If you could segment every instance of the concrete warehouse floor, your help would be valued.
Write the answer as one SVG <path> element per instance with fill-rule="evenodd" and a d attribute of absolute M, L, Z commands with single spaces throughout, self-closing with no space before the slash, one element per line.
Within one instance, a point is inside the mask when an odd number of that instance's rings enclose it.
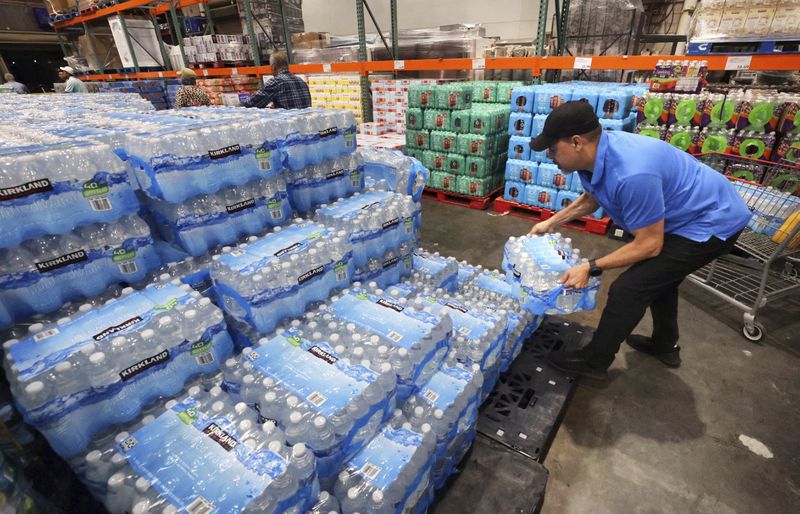
<path fill-rule="evenodd" d="M 783 513 L 798 512 L 800 497 L 800 384 L 800 294 L 769 304 L 760 318 L 767 329 L 767 338 L 759 345 L 746 341 L 741 334 L 741 311 L 688 283 L 682 284 L 679 311 L 683 365 L 676 371 L 624 344 L 610 370 L 610 382 L 604 389 L 580 384 L 544 464 L 551 471 L 542 513 Z M 503 246 L 509 236 L 525 234 L 533 223 L 529 221 L 425 200 L 423 204 L 422 242 L 425 249 L 491 268 L 500 268 Z M 564 229 L 586 257 L 599 257 L 622 244 L 607 237 Z M 595 327 L 611 283 L 621 270 L 604 273 L 598 310 L 569 316 L 580 323 Z M 652 327 L 649 312 L 635 332 L 649 335 Z M 751 451 L 741 440 L 741 435 L 759 441 Z"/>

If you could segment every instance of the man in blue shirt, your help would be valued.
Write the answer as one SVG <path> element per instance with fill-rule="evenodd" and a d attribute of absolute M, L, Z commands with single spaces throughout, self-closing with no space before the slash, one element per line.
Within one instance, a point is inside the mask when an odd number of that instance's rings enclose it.
<path fill-rule="evenodd" d="M 566 287 L 586 288 L 590 276 L 599 276 L 603 270 L 629 266 L 610 287 L 606 306 L 590 344 L 578 350 L 553 352 L 547 357 L 551 365 L 566 372 L 603 380 L 623 340 L 639 351 L 655 356 L 670 367 L 680 366 L 677 317 L 678 287 L 687 275 L 731 250 L 738 236 L 750 218 L 750 210 L 726 178 L 688 154 L 660 140 L 619 131 L 603 131 L 591 106 L 582 100 L 567 103 L 553 110 L 546 120 L 542 134 L 530 142 L 534 151 L 545 150 L 563 172 L 577 172 L 585 191 L 576 201 L 549 219 L 534 226 L 530 234 L 550 232 L 562 224 L 595 211 L 601 206 L 617 224 L 634 235 L 634 240 L 609 254 L 569 269 L 561 280 Z M 631 334 L 649 306 L 653 319 L 653 332 L 650 338 Z"/>
<path fill-rule="evenodd" d="M 288 58 L 285 52 L 281 51 L 270 54 L 270 64 L 273 77 L 258 91 L 251 96 L 243 105 L 247 107 L 265 108 L 271 104 L 274 108 L 289 109 L 303 109 L 311 106 L 311 97 L 307 84 L 299 77 L 289 72 Z"/>

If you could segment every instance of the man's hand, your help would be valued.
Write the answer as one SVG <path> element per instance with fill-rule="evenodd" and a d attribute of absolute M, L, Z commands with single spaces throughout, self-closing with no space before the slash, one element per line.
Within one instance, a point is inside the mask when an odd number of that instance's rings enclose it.
<path fill-rule="evenodd" d="M 549 233 L 554 231 L 555 227 L 550 224 L 548 219 L 548 221 L 543 221 L 536 224 L 531 229 L 528 234 L 530 236 L 544 234 Z"/>
<path fill-rule="evenodd" d="M 567 270 L 561 278 L 560 281 L 565 287 L 569 287 L 581 289 L 588 286 L 590 265 L 588 263 L 582 263 Z"/>

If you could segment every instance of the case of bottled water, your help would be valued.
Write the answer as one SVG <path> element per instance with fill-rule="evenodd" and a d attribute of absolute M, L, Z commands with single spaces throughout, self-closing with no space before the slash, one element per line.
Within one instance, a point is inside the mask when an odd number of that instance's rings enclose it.
<path fill-rule="evenodd" d="M 511 136 L 509 140 L 508 153 L 508 158 L 510 159 L 526 161 L 529 160 L 531 152 L 530 145 L 531 138 L 523 136 Z"/>
<path fill-rule="evenodd" d="M 596 297 L 599 286 L 599 278 L 590 279 L 589 286 L 584 289 L 565 288 L 559 281 L 567 269 L 587 261 L 580 256 L 580 250 L 573 248 L 571 239 L 564 237 L 559 233 L 536 236 L 511 237 L 504 248 L 503 268 L 506 272 L 506 278 L 512 283 L 519 286 L 524 293 L 523 307 L 536 314 L 564 314 L 582 310 L 593 310 L 596 304 Z"/>
<path fill-rule="evenodd" d="M 369 512 L 383 513 L 398 512 L 418 513 L 425 512 L 433 488 L 431 474 L 436 452 L 437 438 L 431 425 L 426 422 L 416 429 L 402 414 L 399 408 L 390 420 L 371 441 L 348 462 L 338 476 L 333 490 L 340 504 L 342 514 L 351 514 Z"/>
<path fill-rule="evenodd" d="M 456 292 L 458 285 L 457 281 L 458 267 L 458 262 L 454 259 L 440 256 L 439 252 L 430 253 L 418 248 L 413 255 L 413 268 L 415 272 L 419 274 L 418 280 L 435 289 L 440 288 L 447 292 Z"/>
<path fill-rule="evenodd" d="M 474 266 L 470 264 L 465 260 L 461 260 L 458 264 L 457 280 L 459 291 L 466 284 L 482 272 L 482 265 Z"/>
<path fill-rule="evenodd" d="M 281 513 L 304 514 L 320 494 L 314 454 L 301 442 L 289 447 L 283 433 L 272 421 L 262 422 L 255 411 L 229 397 L 218 386 L 206 391 L 199 382 L 174 399 L 156 404 L 143 415 L 132 422 L 99 435 L 85 453 L 72 460 L 73 467 L 95 496 L 111 514 L 179 513 L 199 514 L 210 513 Z"/>
<path fill-rule="evenodd" d="M 326 204 L 364 190 L 364 165 L 358 152 L 325 161 L 318 165 L 310 165 L 299 172 L 287 173 L 288 188 L 292 206 L 302 215 L 306 215 L 314 208 L 322 204 Z"/>
<path fill-rule="evenodd" d="M 342 199 L 330 205 L 323 205 L 316 213 L 314 219 L 333 230 L 346 231 L 353 248 L 353 260 L 356 268 L 373 267 L 372 259 L 380 260 L 389 250 L 395 250 L 403 243 L 414 245 L 420 221 L 421 205 L 407 195 L 385 191 L 369 191 L 362 194 L 355 194 L 348 198 Z"/>
<path fill-rule="evenodd" d="M 384 253 L 380 258 L 373 258 L 369 259 L 366 266 L 355 268 L 354 280 L 363 283 L 375 282 L 380 287 L 387 287 L 394 284 L 410 276 L 413 270 L 413 261 L 412 246 L 410 242 L 404 241 L 396 248 L 391 248 Z"/>
<path fill-rule="evenodd" d="M 121 297 L 96 308 L 89 304 L 81 306 L 77 315 L 46 325 L 40 323 L 29 326 L 29 335 L 21 341 L 12 340 L 5 343 L 5 368 L 16 401 L 26 420 L 44 434 L 55 451 L 67 458 L 84 450 L 94 434 L 111 425 L 129 422 L 138 416 L 142 408 L 159 397 L 177 394 L 188 379 L 198 374 L 215 372 L 233 348 L 221 312 L 207 299 L 191 293 L 190 286 L 159 282 L 137 292 L 128 288 Z"/>
<path fill-rule="evenodd" d="M 437 443 L 431 478 L 435 489 L 440 488 L 466 452 L 474 439 L 477 414 L 483 383 L 483 376 L 478 365 L 463 366 L 452 353 L 426 384 L 402 405 L 401 410 L 414 429 L 420 431 L 423 424 L 429 424 L 437 439 Z"/>
<path fill-rule="evenodd" d="M 357 283 L 353 288 L 346 290 L 339 296 L 333 296 L 329 302 L 321 306 L 319 313 L 324 321 L 326 314 L 333 316 L 331 328 L 339 331 L 339 343 L 356 355 L 365 355 L 391 364 L 398 378 L 397 401 L 404 401 L 414 389 L 426 382 L 447 354 L 453 325 L 449 315 L 436 316 L 422 309 L 408 306 L 406 298 L 395 298 L 386 294 L 374 284 L 370 284 L 369 290 L 360 288 Z"/>
<path fill-rule="evenodd" d="M 391 415 L 395 407 L 396 376 L 389 362 L 372 361 L 362 354 L 350 352 L 316 324 L 309 323 L 278 330 L 277 334 L 259 340 L 256 346 L 243 349 L 241 360 L 229 359 L 225 364 L 224 387 L 237 398 L 255 409 L 261 418 L 274 421 L 283 432 L 289 444 L 305 443 L 317 456 L 317 472 L 323 482 L 331 482 L 346 460 L 351 457 L 373 437 L 381 424 Z"/>
<path fill-rule="evenodd" d="M 416 159 L 405 155 L 400 152 L 373 147 L 365 147 L 357 150 L 364 164 L 364 169 L 367 187 L 374 189 L 381 189 L 409 195 L 416 202 L 420 202 L 425 185 L 431 172 Z"/>
<path fill-rule="evenodd" d="M 124 215 L 135 212 L 139 205 L 132 188 L 124 165 L 108 145 L 95 142 L 72 140 L 51 135 L 38 130 L 8 127 L 0 140 L 0 227 L 4 236 L 0 242 L 0 248 L 16 247 L 23 241 L 49 234 L 62 234 L 82 225 L 97 222 L 112 222 Z"/>
<path fill-rule="evenodd" d="M 251 242 L 239 245 L 236 249 L 224 248 L 222 255 L 213 262 L 211 273 L 219 303 L 230 316 L 250 324 L 260 333 L 270 333 L 283 318 L 301 315 L 309 303 L 325 300 L 332 289 L 342 289 L 350 284 L 353 274 L 353 251 L 346 232 L 327 228 L 298 218 L 293 224 L 284 229 L 277 227 L 270 234 Z"/>
<path fill-rule="evenodd" d="M 161 201 L 148 200 L 147 204 L 158 232 L 164 239 L 194 257 L 202 256 L 216 246 L 236 243 L 242 236 L 259 234 L 271 227 L 283 225 L 292 219 L 292 207 L 289 202 L 285 183 L 280 176 L 270 179 L 258 179 L 240 186 L 229 186 L 209 195 L 203 194 L 180 203 L 172 204 Z"/>
<path fill-rule="evenodd" d="M 51 235 L 29 240 L 17 247 L 0 250 L 0 328 L 7 328 L 15 321 L 36 313 L 54 312 L 69 300 L 97 295 L 104 291 L 111 284 L 121 282 L 135 282 L 160 265 L 147 224 L 135 215 L 129 215 L 113 223 L 86 225 L 72 232 L 60 236 Z"/>

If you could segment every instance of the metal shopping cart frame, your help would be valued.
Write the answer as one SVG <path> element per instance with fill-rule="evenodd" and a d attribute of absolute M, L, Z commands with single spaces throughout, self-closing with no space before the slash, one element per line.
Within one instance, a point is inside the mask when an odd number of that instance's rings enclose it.
<path fill-rule="evenodd" d="M 781 231 L 783 224 L 779 219 L 800 213 L 800 198 L 789 196 L 784 201 L 775 201 L 773 185 L 786 188 L 796 195 L 800 169 L 789 166 L 759 161 L 752 163 L 761 183 L 748 181 L 732 176 L 749 160 L 732 156 L 716 154 L 707 163 L 727 175 L 733 181 L 753 212 L 753 217 L 738 239 L 735 246 L 744 256 L 730 254 L 719 258 L 688 276 L 689 281 L 744 311 L 742 333 L 749 341 L 760 342 L 766 334 L 766 329 L 757 319 L 759 313 L 767 304 L 800 288 L 800 244 L 793 248 L 791 243 L 800 236 L 800 222 L 789 229 Z M 772 237 L 779 231 L 783 237 L 782 242 L 775 242 Z M 777 176 L 782 178 L 776 183 Z"/>

